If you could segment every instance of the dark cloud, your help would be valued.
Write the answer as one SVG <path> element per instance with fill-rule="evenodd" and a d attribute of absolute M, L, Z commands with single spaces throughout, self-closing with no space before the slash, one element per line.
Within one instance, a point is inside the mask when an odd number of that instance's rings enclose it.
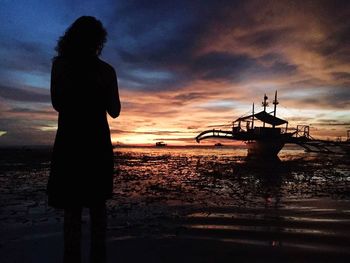
<path fill-rule="evenodd" d="M 10 14 L 6 8 L 12 6 L 11 15 L 0 16 L 4 29 L 1 33 L 0 76 L 2 83 L 0 87 L 0 97 L 5 98 L 6 105 L 0 105 L 4 109 L 1 113 L 16 116 L 35 114 L 44 118 L 47 112 L 34 104 L 50 102 L 49 91 L 33 87 L 45 87 L 50 73 L 50 66 L 56 40 L 76 17 L 89 12 L 101 18 L 108 30 L 109 39 L 103 54 L 104 59 L 116 67 L 121 91 L 123 111 L 120 119 L 132 117 L 131 125 L 154 128 L 156 134 L 166 140 L 177 128 L 157 134 L 157 119 L 180 119 L 188 112 L 194 112 L 181 127 L 200 127 L 199 123 L 217 123 L 218 116 L 208 113 L 227 111 L 233 107 L 201 107 L 214 100 L 220 102 L 231 98 L 235 93 L 240 103 L 245 103 L 251 95 L 277 87 L 282 90 L 286 104 L 311 109 L 337 109 L 344 110 L 349 109 L 349 96 L 350 77 L 349 72 L 350 50 L 350 1 L 304 0 L 286 1 L 266 0 L 232 1 L 181 0 L 119 1 L 103 0 L 96 2 L 75 1 L 54 1 L 49 4 L 23 2 L 21 9 L 9 0 L 0 12 Z M 25 14 L 23 7 L 32 6 L 37 14 L 19 18 L 18 14 Z M 18 122 L 34 134 L 39 124 L 31 126 L 27 123 Z M 30 105 L 30 109 L 17 105 L 21 103 Z M 139 135 L 125 129 L 124 134 Z M 339 123 L 348 123 L 345 116 Z M 42 25 L 43 17 L 47 20 L 47 25 Z M 15 134 L 13 129 L 9 129 L 9 134 Z M 51 19 L 48 14 L 55 14 Z"/>
<path fill-rule="evenodd" d="M 7 132 L 4 136 L 0 136 L 0 145 L 33 145 L 52 144 L 53 142 L 56 130 L 44 131 L 39 128 L 47 126 L 47 121 L 39 119 L 22 119 L 14 118 L 16 119 L 8 118 L 9 119 L 3 118 L 5 119 L 0 119 L 0 126 L 2 130 Z"/>
<path fill-rule="evenodd" d="M 299 107 L 310 109 L 320 108 L 325 109 L 333 109 L 344 110 L 349 109 L 350 105 L 350 92 L 345 88 L 334 88 L 329 90 L 325 89 L 320 90 L 320 92 L 316 93 L 318 95 L 308 96 L 304 89 L 299 88 L 294 91 L 299 91 L 303 93 L 303 95 L 299 95 L 283 96 L 283 101 L 285 105 L 295 105 L 297 101 Z"/>
<path fill-rule="evenodd" d="M 47 90 L 42 89 L 40 90 L 32 88 L 30 89 L 23 89 L 11 87 L 4 86 L 0 86 L 0 96 L 6 99 L 17 101 L 25 102 L 29 102 L 50 103 L 50 100 L 51 102 L 49 91 Z"/>
<path fill-rule="evenodd" d="M 195 60 L 192 66 L 192 70 L 198 75 L 203 79 L 232 79 L 239 80 L 241 76 L 240 74 L 250 70 L 255 64 L 255 61 L 246 56 L 242 55 L 233 55 L 228 53 L 222 52 L 213 52 L 204 55 L 200 57 Z"/>
<path fill-rule="evenodd" d="M 313 124 L 316 124 L 314 125 L 327 126 L 350 126 L 350 122 L 343 122 L 336 120 L 326 119 L 322 119 L 324 120 L 319 120 L 319 122 Z"/>
<path fill-rule="evenodd" d="M 55 111 L 54 111 L 52 107 L 52 110 L 41 110 L 37 109 L 23 108 L 13 108 L 6 112 L 11 113 L 17 113 L 32 114 L 49 115 L 56 115 Z"/>
<path fill-rule="evenodd" d="M 297 66 L 295 65 L 275 60 L 267 64 L 261 63 L 258 59 L 254 59 L 246 55 L 237 55 L 225 52 L 211 52 L 197 58 L 193 63 L 191 69 L 193 75 L 198 76 L 199 79 L 210 80 L 224 80 L 232 82 L 239 82 L 248 78 L 252 79 L 263 78 L 266 76 L 280 76 L 293 74 L 297 72 Z"/>
<path fill-rule="evenodd" d="M 181 77 L 175 72 L 164 70 L 153 70 L 149 68 L 135 68 L 128 70 L 125 68 L 118 71 L 118 74 L 120 81 L 121 86 L 127 88 L 131 90 L 144 90 L 150 92 L 160 92 L 163 90 L 172 90 L 183 86 L 185 82 L 185 79 L 181 79 Z"/>
<path fill-rule="evenodd" d="M 299 68 L 295 65 L 287 63 L 281 62 L 276 62 L 266 70 L 269 71 L 270 75 L 292 75 L 296 73 L 298 69 Z"/>
<path fill-rule="evenodd" d="M 175 99 L 177 101 L 191 101 L 200 99 L 204 99 L 207 98 L 207 94 L 199 92 L 187 92 L 189 93 L 185 93 L 174 96 L 173 99 Z"/>
<path fill-rule="evenodd" d="M 335 89 L 328 94 L 322 97 L 324 104 L 328 105 L 332 105 L 334 107 L 345 109 L 349 108 L 350 106 L 350 93 L 348 89 L 348 88 L 344 89 L 338 90 Z"/>
<path fill-rule="evenodd" d="M 48 51 L 46 46 L 39 42 L 28 42 L 23 40 L 13 39 L 7 39 L 2 41 L 1 40 L 0 49 L 6 51 L 6 56 L 2 57 L 0 61 L 0 68 L 8 70 L 13 70 L 27 72 L 40 72 L 49 74 L 51 69 L 51 59 L 54 54 L 54 47 L 52 47 L 52 51 Z"/>
<path fill-rule="evenodd" d="M 196 130 L 201 127 L 199 126 L 188 126 L 187 129 L 190 130 Z"/>
<path fill-rule="evenodd" d="M 250 34 L 249 33 L 239 37 L 237 37 L 237 41 L 242 43 L 247 46 L 253 46 L 262 49 L 269 49 L 270 47 L 280 43 L 283 42 L 283 37 L 286 35 L 291 34 L 293 33 L 291 29 L 289 28 L 279 28 L 275 29 L 273 28 L 271 29 L 266 29 L 256 32 L 254 32 Z"/>
<path fill-rule="evenodd" d="M 349 4 L 342 1 L 331 3 L 327 1 L 278 1 L 251 1 L 131 1 L 115 4 L 115 16 L 109 18 L 110 39 L 117 54 L 117 66 L 122 86 L 129 89 L 150 91 L 175 90 L 198 80 L 237 82 L 244 80 L 268 80 L 281 77 L 290 78 L 304 73 L 297 63 L 290 58 L 294 54 L 285 54 L 283 49 L 289 50 L 293 46 L 313 52 L 328 58 L 331 65 L 340 61 L 348 61 L 349 52 L 345 45 L 348 40 L 349 23 L 346 18 Z M 306 32 L 313 29 L 312 25 L 317 25 L 316 28 L 324 34 L 322 39 L 311 38 L 319 32 Z M 311 85 L 325 80 L 309 75 L 309 81 Z M 208 47 L 220 46 L 227 39 L 227 44 L 214 51 L 206 51 Z M 157 72 L 168 72 L 169 78 L 156 78 Z M 141 71 L 153 71 L 148 78 L 134 70 Z M 291 86 L 294 81 L 306 81 L 304 75 L 303 80 L 290 80 Z"/>
<path fill-rule="evenodd" d="M 349 88 L 350 86 L 350 73 L 348 72 L 333 72 L 332 75 L 334 79 L 338 84 L 339 82 L 339 86 L 341 86 L 345 88 Z"/>
<path fill-rule="evenodd" d="M 292 122 L 304 122 L 306 123 L 311 121 L 315 118 L 307 117 L 291 117 L 287 119 L 289 120 L 287 121 Z"/>
<path fill-rule="evenodd" d="M 348 72 L 336 72 L 332 73 L 335 79 L 345 80 L 346 81 L 350 81 L 350 73 Z"/>
<path fill-rule="evenodd" d="M 167 65 L 170 61 L 170 65 L 185 59 L 189 55 L 191 55 L 191 47 L 196 43 L 195 38 L 197 35 L 200 20 L 197 19 L 196 11 L 199 5 L 199 1 L 175 1 L 130 1 L 115 10 L 118 14 L 113 22 L 116 29 L 113 33 L 122 37 L 117 43 L 119 53 L 125 62 L 139 63 L 143 64 L 148 63 L 148 65 Z"/>
<path fill-rule="evenodd" d="M 120 15 L 114 20 L 116 30 L 114 32 L 117 38 L 119 34 L 123 38 L 116 44 L 119 57 L 121 58 L 122 69 L 118 74 L 124 79 L 134 81 L 137 77 L 130 74 L 129 69 L 137 67 L 142 70 L 164 70 L 176 75 L 176 81 L 161 82 L 152 88 L 171 89 L 182 86 L 186 83 L 194 81 L 196 77 L 191 66 L 196 64 L 195 53 L 198 49 L 202 38 L 207 29 L 208 25 L 213 21 L 218 5 L 208 1 L 155 1 L 147 2 L 146 6 L 142 1 L 132 1 L 118 8 L 117 11 Z M 150 85 L 140 78 L 137 83 L 144 83 L 138 86 L 139 89 L 150 89 Z"/>
<path fill-rule="evenodd" d="M 309 6 L 314 8 L 313 14 L 322 24 L 327 33 L 326 39 L 320 43 L 316 43 L 312 48 L 314 48 L 321 54 L 329 58 L 345 59 L 343 61 L 349 61 L 350 41 L 350 28 L 349 24 L 350 8 L 350 2 L 345 0 L 341 0 L 329 1 L 324 0 L 317 3 L 315 1 L 313 6 L 309 5 L 313 2 L 311 1 L 307 2 Z M 302 2 L 298 3 L 302 5 Z"/>

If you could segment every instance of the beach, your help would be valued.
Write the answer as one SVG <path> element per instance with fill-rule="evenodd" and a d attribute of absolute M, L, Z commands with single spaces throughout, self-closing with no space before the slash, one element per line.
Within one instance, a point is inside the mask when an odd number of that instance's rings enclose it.
<path fill-rule="evenodd" d="M 350 252 L 350 162 L 348 156 L 307 153 L 295 147 L 285 147 L 279 155 L 279 160 L 269 161 L 250 160 L 246 156 L 246 149 L 238 146 L 219 147 L 118 147 L 114 149 L 115 167 L 113 198 L 107 202 L 108 214 L 107 248 L 108 262 L 205 262 L 347 262 Z M 0 211 L 0 262 L 61 262 L 63 241 L 62 234 L 62 211 L 51 208 L 47 205 L 45 189 L 49 172 L 51 148 L 47 147 L 1 149 L 0 188 L 1 192 Z M 83 262 L 88 262 L 89 238 L 89 222 L 88 211 L 83 212 Z"/>

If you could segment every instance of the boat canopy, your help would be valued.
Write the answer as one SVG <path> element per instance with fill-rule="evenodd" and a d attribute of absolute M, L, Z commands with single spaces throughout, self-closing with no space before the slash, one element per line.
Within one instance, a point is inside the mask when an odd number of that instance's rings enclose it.
<path fill-rule="evenodd" d="M 274 116 L 270 114 L 265 111 L 261 111 L 261 112 L 254 114 L 255 118 L 263 122 L 267 123 L 271 125 L 278 126 L 283 124 L 288 123 L 287 121 Z M 244 121 L 253 117 L 253 115 L 248 115 L 250 116 L 245 116 L 237 119 L 235 122 L 240 121 Z"/>

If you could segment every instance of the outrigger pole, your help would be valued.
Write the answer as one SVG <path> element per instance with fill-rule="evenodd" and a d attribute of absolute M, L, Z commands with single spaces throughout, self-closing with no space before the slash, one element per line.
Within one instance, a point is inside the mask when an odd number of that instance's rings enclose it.
<path fill-rule="evenodd" d="M 274 106 L 274 117 L 276 117 L 276 110 L 277 106 L 279 103 L 277 100 L 277 89 L 275 92 L 275 98 L 273 102 Z M 273 125 L 273 128 L 275 128 L 275 125 Z"/>

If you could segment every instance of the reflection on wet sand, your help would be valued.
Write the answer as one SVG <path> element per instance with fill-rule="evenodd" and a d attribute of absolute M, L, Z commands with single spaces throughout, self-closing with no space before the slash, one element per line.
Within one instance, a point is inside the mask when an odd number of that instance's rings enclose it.
<path fill-rule="evenodd" d="M 187 155 L 172 156 L 162 155 L 158 163 L 153 159 L 148 157 L 147 162 L 152 160 L 152 166 L 160 165 L 152 170 L 157 172 L 157 180 L 162 180 L 162 170 L 174 185 L 168 187 L 163 183 L 161 191 L 166 193 L 165 199 L 180 201 L 184 204 L 193 205 L 191 212 L 184 218 L 176 220 L 176 225 L 181 229 L 176 236 L 193 240 L 230 242 L 236 245 L 242 244 L 275 248 L 279 246 L 280 250 L 271 253 L 281 253 L 281 251 L 299 249 L 303 251 L 311 251 L 316 252 L 319 247 L 329 253 L 347 253 L 349 233 L 343 229 L 349 229 L 350 217 L 346 216 L 342 210 L 333 207 L 348 206 L 347 202 L 336 201 L 335 193 L 341 196 L 346 195 L 347 182 L 349 175 L 345 172 L 348 166 L 342 166 L 343 160 L 332 160 L 325 156 L 309 156 L 305 159 L 298 156 L 284 156 L 280 159 L 271 160 L 264 162 L 246 158 L 242 156 L 214 155 Z M 180 188 L 182 195 L 177 195 L 178 191 L 170 191 L 175 186 Z M 308 200 L 315 200 L 311 204 Z M 152 197 L 147 200 L 151 202 Z M 172 178 L 175 173 L 176 177 Z"/>
<path fill-rule="evenodd" d="M 270 261 L 288 261 L 289 257 L 296 261 L 341 261 L 350 254 L 350 194 L 350 166 L 348 158 L 343 156 L 331 157 L 324 155 L 308 154 L 298 151 L 282 151 L 279 160 L 265 162 L 245 158 L 245 150 L 226 147 L 202 149 L 186 148 L 118 148 L 115 153 L 114 198 L 107 203 L 109 221 L 107 242 L 109 261 L 114 262 L 181 262 L 225 262 L 229 259 L 252 261 L 265 257 L 274 258 Z M 44 157 L 31 160 L 29 166 L 17 158 L 11 160 L 4 158 L 3 162 L 0 188 L 2 195 L 0 210 L 2 238 L 6 241 L 0 251 L 0 255 L 20 256 L 13 252 L 20 247 L 24 251 L 41 242 L 37 240 L 57 239 L 61 225 L 59 212 L 51 209 L 46 205 L 44 188 L 48 170 L 48 162 Z M 23 253 L 28 258 L 33 257 L 32 262 L 41 262 L 33 260 L 40 255 L 35 255 Z M 53 245 L 49 246 L 47 252 L 56 253 Z M 82 221 L 87 222 L 88 215 L 84 213 Z M 134 247 L 139 247 L 139 253 L 132 252 Z"/>

